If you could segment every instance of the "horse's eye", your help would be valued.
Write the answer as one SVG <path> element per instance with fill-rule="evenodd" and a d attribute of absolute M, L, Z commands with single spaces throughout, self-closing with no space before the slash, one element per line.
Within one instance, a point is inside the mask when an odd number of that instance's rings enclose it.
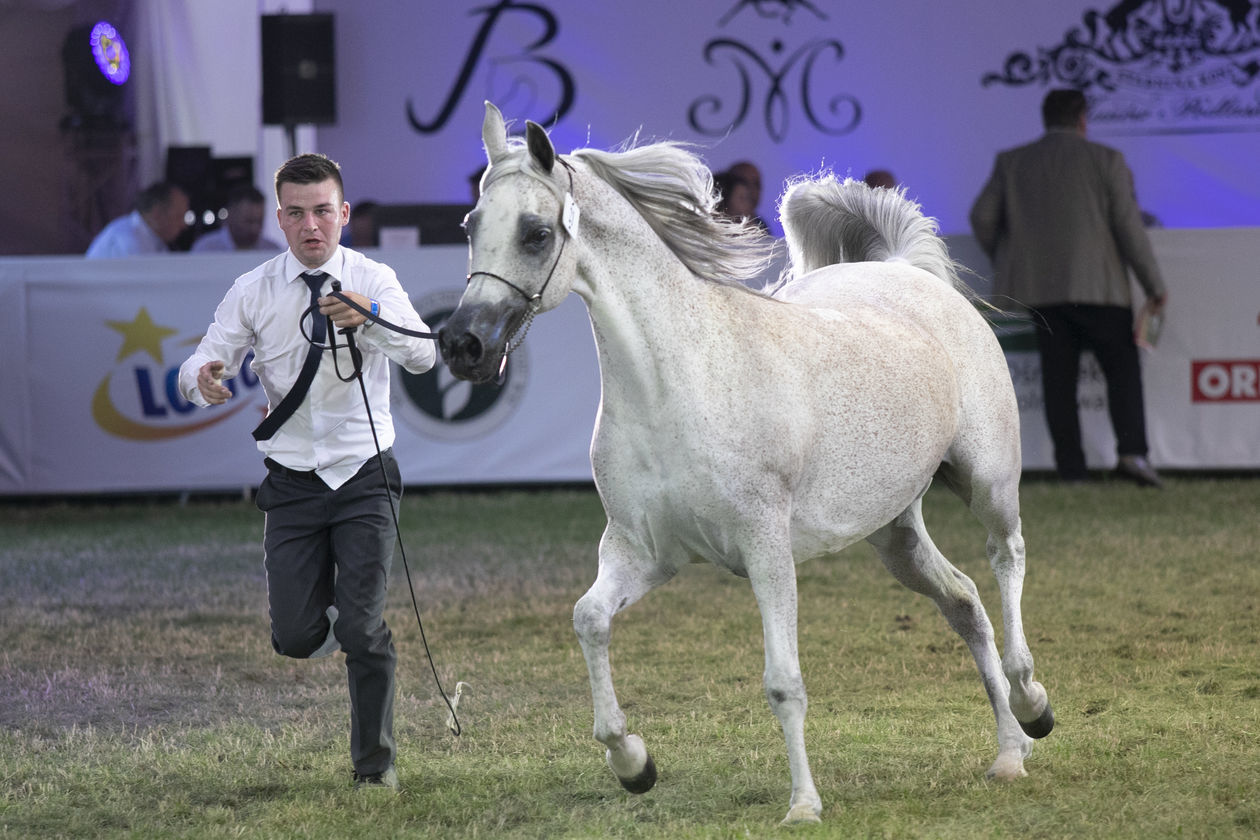
<path fill-rule="evenodd" d="M 551 237 L 551 230 L 546 227 L 538 227 L 530 230 L 525 234 L 522 244 L 526 250 L 534 253 L 538 253 L 544 250 L 549 242 Z"/>

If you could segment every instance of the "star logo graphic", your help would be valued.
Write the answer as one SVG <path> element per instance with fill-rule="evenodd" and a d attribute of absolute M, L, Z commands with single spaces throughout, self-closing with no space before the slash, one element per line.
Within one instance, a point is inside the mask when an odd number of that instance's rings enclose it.
<path fill-rule="evenodd" d="M 142 350 L 146 352 L 159 364 L 164 364 L 163 353 L 161 348 L 162 340 L 177 333 L 176 329 L 160 326 L 154 323 L 146 308 L 141 306 L 135 319 L 129 322 L 109 320 L 105 322 L 109 327 L 121 333 L 124 339 L 116 360 L 121 361 L 131 354 Z"/>
<path fill-rule="evenodd" d="M 109 434 L 129 440 L 148 442 L 167 440 L 190 435 L 225 421 L 244 411 L 265 411 L 266 400 L 256 378 L 239 381 L 232 405 L 212 412 L 200 419 L 194 417 L 194 407 L 177 390 L 178 367 L 167 369 L 162 344 L 178 335 L 179 330 L 155 322 L 146 307 L 140 307 L 132 320 L 104 320 L 105 325 L 123 335 L 115 363 L 121 368 L 105 374 L 92 395 L 91 414 L 100 428 Z M 199 343 L 201 337 L 175 338 L 176 351 Z M 152 358 L 153 364 L 135 356 L 143 352 Z M 130 358 L 124 370 L 120 364 Z"/>

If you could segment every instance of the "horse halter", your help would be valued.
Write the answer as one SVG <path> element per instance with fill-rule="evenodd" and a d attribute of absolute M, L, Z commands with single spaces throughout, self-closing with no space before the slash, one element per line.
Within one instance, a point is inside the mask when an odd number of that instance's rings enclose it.
<path fill-rule="evenodd" d="M 576 236 L 579 213 L 578 208 L 572 197 L 573 167 L 561 157 L 555 157 L 566 169 L 569 181 L 569 187 L 562 204 L 560 228 L 564 234 L 552 265 L 544 282 L 537 292 L 531 295 L 518 285 L 499 275 L 488 271 L 471 271 L 466 277 L 466 286 L 474 277 L 485 276 L 501 282 L 522 296 L 526 300 L 527 310 L 521 323 L 508 340 L 505 348 L 503 361 L 522 344 L 533 320 L 540 310 L 543 296 L 558 266 L 568 240 Z"/>

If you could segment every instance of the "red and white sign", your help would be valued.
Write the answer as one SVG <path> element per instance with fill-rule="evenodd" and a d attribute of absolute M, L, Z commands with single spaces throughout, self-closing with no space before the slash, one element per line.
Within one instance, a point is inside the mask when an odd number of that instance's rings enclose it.
<path fill-rule="evenodd" d="M 1260 360 L 1256 359 L 1192 361 L 1192 402 L 1260 402 Z"/>

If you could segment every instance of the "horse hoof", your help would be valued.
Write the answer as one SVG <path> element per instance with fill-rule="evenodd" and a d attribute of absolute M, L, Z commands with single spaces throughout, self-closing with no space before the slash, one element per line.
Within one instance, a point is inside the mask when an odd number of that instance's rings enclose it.
<path fill-rule="evenodd" d="M 1054 728 L 1054 715 L 1048 699 L 1045 708 L 1041 715 L 1035 721 L 1027 722 L 1019 721 L 1020 726 L 1029 737 L 1036 739 L 1045 738 Z"/>
<path fill-rule="evenodd" d="M 618 778 L 621 785 L 629 792 L 635 794 L 642 794 L 652 789 L 657 780 L 657 771 L 653 760 L 649 754 L 642 772 L 631 778 Z"/>
<path fill-rule="evenodd" d="M 1010 782 L 1028 775 L 1023 766 L 1022 757 L 1018 755 L 1004 754 L 999 756 L 992 766 L 985 772 L 985 779 L 1001 782 Z"/>
<path fill-rule="evenodd" d="M 820 809 L 815 806 L 803 803 L 792 807 L 780 824 L 782 826 L 788 826 L 806 824 L 816 824 L 821 823 Z"/>

